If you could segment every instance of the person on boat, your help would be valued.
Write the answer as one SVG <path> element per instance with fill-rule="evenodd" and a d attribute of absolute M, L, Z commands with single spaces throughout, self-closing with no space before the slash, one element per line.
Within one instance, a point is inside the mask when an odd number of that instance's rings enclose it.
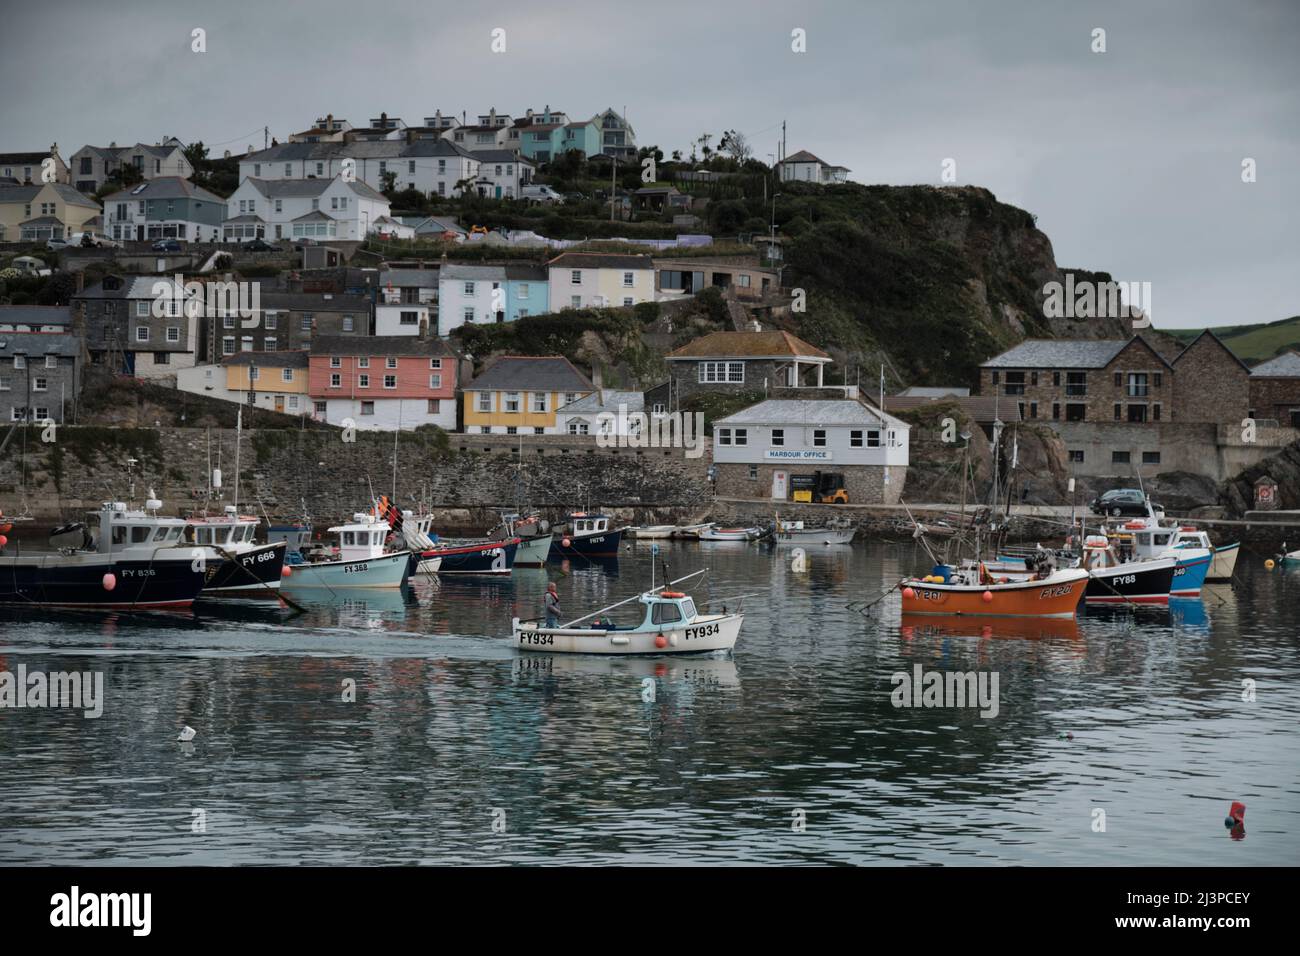
<path fill-rule="evenodd" d="M 560 605 L 557 588 L 553 581 L 548 584 L 544 600 L 546 619 L 546 625 L 549 629 L 559 625 Z"/>

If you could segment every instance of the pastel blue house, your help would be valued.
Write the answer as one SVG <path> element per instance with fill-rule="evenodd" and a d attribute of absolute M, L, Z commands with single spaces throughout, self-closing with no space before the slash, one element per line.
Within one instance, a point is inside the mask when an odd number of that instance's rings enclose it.
<path fill-rule="evenodd" d="M 525 316 L 546 314 L 550 312 L 548 273 L 546 267 L 520 264 L 505 265 L 507 298 L 506 321 L 514 321 Z"/>
<path fill-rule="evenodd" d="M 599 155 L 602 151 L 601 131 L 597 118 L 572 123 L 566 114 L 548 109 L 535 113 L 530 110 L 525 118 L 516 121 L 515 126 L 518 132 L 518 147 L 523 156 L 537 162 L 547 162 L 570 150 L 577 150 L 588 156 Z"/>

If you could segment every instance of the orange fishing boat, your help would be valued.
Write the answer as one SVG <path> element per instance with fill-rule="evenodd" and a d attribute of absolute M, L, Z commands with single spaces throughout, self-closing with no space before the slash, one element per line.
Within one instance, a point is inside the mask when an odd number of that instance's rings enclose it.
<path fill-rule="evenodd" d="M 901 582 L 903 614 L 1073 618 L 1083 598 L 1090 576 L 1086 569 L 1063 569 L 1036 579 L 1016 581 L 994 581 L 982 567 L 976 569 L 959 569 L 946 581 L 934 575 L 927 579 L 912 578 Z"/>

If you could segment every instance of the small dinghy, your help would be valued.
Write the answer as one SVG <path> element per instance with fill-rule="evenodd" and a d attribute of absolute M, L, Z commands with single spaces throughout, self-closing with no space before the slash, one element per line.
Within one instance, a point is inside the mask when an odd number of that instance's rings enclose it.
<path fill-rule="evenodd" d="M 554 628 L 536 620 L 512 619 L 512 640 L 520 650 L 541 653 L 627 655 L 686 654 L 732 650 L 744 618 L 740 612 L 699 614 L 693 599 L 684 592 L 672 590 L 673 585 L 705 572 L 700 571 Z M 639 614 L 630 623 L 616 623 L 604 616 L 609 611 L 634 601 L 639 602 Z"/>
<path fill-rule="evenodd" d="M 629 536 L 638 540 L 658 540 L 671 538 L 677 529 L 676 525 L 652 525 L 636 527 L 628 529 Z"/>
<path fill-rule="evenodd" d="M 678 526 L 673 532 L 671 536 L 675 539 L 698 540 L 701 532 L 711 527 L 713 524 L 705 522 L 681 526 Z"/>
<path fill-rule="evenodd" d="M 726 528 L 713 525 L 705 528 L 699 532 L 698 536 L 700 541 L 750 541 L 758 539 L 763 533 L 761 528 L 755 527 Z"/>
<path fill-rule="evenodd" d="M 786 521 L 778 520 L 775 527 L 775 538 L 778 544 L 824 545 L 848 544 L 852 542 L 856 530 L 852 527 L 805 527 L 803 521 Z"/>

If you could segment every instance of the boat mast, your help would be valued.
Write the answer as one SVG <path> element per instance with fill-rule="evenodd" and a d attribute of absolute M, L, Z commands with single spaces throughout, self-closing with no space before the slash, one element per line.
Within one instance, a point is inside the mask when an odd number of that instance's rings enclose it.
<path fill-rule="evenodd" d="M 242 430 L 242 403 L 237 409 L 236 446 L 235 473 L 235 478 L 233 496 L 233 506 L 238 514 L 239 489 L 240 475 L 240 449 Z"/>

